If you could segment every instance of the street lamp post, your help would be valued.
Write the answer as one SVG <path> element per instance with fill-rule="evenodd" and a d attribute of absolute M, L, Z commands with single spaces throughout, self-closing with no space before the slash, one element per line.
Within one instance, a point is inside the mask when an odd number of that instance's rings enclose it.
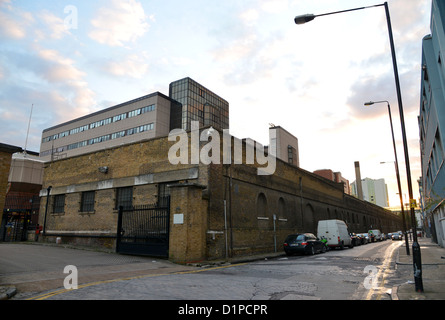
<path fill-rule="evenodd" d="M 299 15 L 294 18 L 294 22 L 297 24 L 303 24 L 313 20 L 317 17 L 334 14 L 347 12 L 382 6 L 385 7 L 386 18 L 387 22 L 388 32 L 391 50 L 393 66 L 399 109 L 403 141 L 407 179 L 410 203 L 411 222 L 414 227 L 415 225 L 415 218 L 413 193 L 411 177 L 409 157 L 407 143 L 404 117 L 399 78 L 394 43 L 391 23 L 388 5 L 389 3 L 385 2 L 382 4 L 357 8 L 339 11 L 317 15 L 311 14 Z M 412 246 L 413 254 L 413 262 L 415 286 L 416 292 L 423 292 L 423 290 L 421 256 L 420 248 L 417 237 L 417 233 L 413 231 L 413 242 Z"/>
<path fill-rule="evenodd" d="M 391 111 L 389 102 L 385 100 L 386 101 L 372 101 L 364 103 L 365 106 L 370 106 L 376 103 L 387 103 L 389 117 L 392 136 L 393 145 L 395 158 L 395 168 L 398 188 L 401 207 L 402 216 L 403 230 L 405 237 L 406 251 L 407 255 L 410 255 L 409 245 L 408 240 L 407 233 L 407 229 L 405 217 L 404 207 L 402 194 L 401 189 L 401 184 L 399 170 L 398 160 L 395 140 L 393 127 Z"/>

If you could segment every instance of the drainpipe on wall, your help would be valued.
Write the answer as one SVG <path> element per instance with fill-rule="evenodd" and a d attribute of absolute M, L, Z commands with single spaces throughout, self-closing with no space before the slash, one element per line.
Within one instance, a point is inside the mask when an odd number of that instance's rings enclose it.
<path fill-rule="evenodd" d="M 45 236 L 46 234 L 46 220 L 47 216 L 48 208 L 50 193 L 52 186 L 49 186 L 47 189 L 47 195 L 45 211 L 44 222 L 42 231 Z"/>
<path fill-rule="evenodd" d="M 304 228 L 304 221 L 303 204 L 303 196 L 302 181 L 302 177 L 299 177 L 300 196 L 301 208 L 301 224 L 303 230 Z"/>

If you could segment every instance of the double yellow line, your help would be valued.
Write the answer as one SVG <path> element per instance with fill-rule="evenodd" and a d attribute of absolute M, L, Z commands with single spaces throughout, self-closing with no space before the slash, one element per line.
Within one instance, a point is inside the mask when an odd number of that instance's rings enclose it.
<path fill-rule="evenodd" d="M 377 283 L 378 283 L 382 284 L 380 286 L 374 289 L 374 288 L 369 289 L 368 293 L 365 299 L 367 300 L 371 300 L 372 296 L 377 292 L 378 296 L 377 296 L 376 300 L 381 300 L 384 288 L 385 280 L 390 270 L 390 265 L 394 251 L 399 248 L 401 243 L 393 243 L 386 249 L 385 253 L 385 257 L 383 262 L 376 276 L 377 278 Z M 381 277 L 381 282 L 380 280 Z"/>
<path fill-rule="evenodd" d="M 186 274 L 190 274 L 202 272 L 219 269 L 244 265 L 248 263 L 240 263 L 238 264 L 234 264 L 223 266 L 195 270 L 174 272 L 173 273 L 157 274 L 153 274 L 137 276 L 107 280 L 100 281 L 94 282 L 78 285 L 78 289 L 61 289 L 42 294 L 26 299 L 29 300 L 44 300 L 52 297 L 58 295 L 66 293 L 71 291 L 93 286 L 103 284 L 116 282 L 121 281 L 125 281 L 137 279 L 155 277 L 171 275 Z"/>

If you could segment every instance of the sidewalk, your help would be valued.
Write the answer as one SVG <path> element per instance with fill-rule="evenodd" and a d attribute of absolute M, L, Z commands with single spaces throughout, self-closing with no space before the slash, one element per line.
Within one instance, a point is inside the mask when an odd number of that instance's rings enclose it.
<path fill-rule="evenodd" d="M 392 300 L 445 300 L 445 249 L 433 242 L 432 242 L 430 238 L 419 237 L 418 242 L 420 246 L 421 253 L 422 275 L 422 279 L 424 292 L 422 293 L 415 292 L 413 263 L 412 258 L 412 241 L 409 242 L 410 255 L 408 256 L 406 252 L 405 240 L 403 240 L 403 245 L 399 247 L 398 256 L 396 262 L 396 268 L 409 272 L 410 277 L 407 278 L 405 283 L 394 287 L 391 294 Z M 408 275 L 408 272 L 403 273 Z"/>

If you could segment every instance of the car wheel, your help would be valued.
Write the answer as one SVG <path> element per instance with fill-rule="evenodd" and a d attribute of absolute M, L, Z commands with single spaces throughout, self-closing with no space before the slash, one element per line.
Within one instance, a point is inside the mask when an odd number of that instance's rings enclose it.
<path fill-rule="evenodd" d="M 315 250 L 313 245 L 312 245 L 309 252 L 310 255 L 315 255 Z"/>

